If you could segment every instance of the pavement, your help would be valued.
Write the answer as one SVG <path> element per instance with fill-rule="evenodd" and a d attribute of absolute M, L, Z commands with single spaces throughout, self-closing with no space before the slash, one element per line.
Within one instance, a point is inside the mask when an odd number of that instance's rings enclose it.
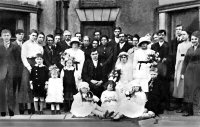
<path fill-rule="evenodd" d="M 163 114 L 156 118 L 144 119 L 123 119 L 117 122 L 113 121 L 109 119 L 100 119 L 95 117 L 79 118 L 73 118 L 71 113 L 63 113 L 59 115 L 50 115 L 50 111 L 46 111 L 44 115 L 35 115 L 37 114 L 29 115 L 16 115 L 11 117 L 9 116 L 4 117 L 0 117 L 0 127 L 41 127 L 67 127 L 65 126 L 74 127 L 120 127 L 124 126 L 129 127 L 191 127 L 189 126 L 196 127 L 200 127 L 200 116 L 198 115 L 191 116 L 189 117 L 185 117 L 181 116 L 181 114 L 176 113 L 173 111 L 167 111 Z"/>

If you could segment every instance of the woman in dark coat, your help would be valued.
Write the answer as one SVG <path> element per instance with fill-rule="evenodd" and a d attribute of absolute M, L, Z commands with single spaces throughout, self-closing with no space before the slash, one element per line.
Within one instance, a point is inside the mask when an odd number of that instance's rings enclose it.
<path fill-rule="evenodd" d="M 200 44 L 199 46 L 200 38 L 200 31 L 196 31 L 192 33 L 191 37 L 192 47 L 189 48 L 187 52 L 184 60 L 182 69 L 181 74 L 181 78 L 184 78 L 184 100 L 187 104 L 186 105 L 186 112 L 182 115 L 185 116 L 189 116 L 193 115 L 193 105 L 195 105 L 199 106 L 199 101 L 200 79 Z"/>

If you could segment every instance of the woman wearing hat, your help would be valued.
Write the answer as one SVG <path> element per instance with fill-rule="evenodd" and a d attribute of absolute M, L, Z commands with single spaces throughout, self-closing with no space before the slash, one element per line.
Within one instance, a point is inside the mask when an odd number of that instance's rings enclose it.
<path fill-rule="evenodd" d="M 146 92 L 148 92 L 148 82 L 150 79 L 150 75 L 149 71 L 150 69 L 150 65 L 151 65 L 148 59 L 148 55 L 153 53 L 155 52 L 147 47 L 151 42 L 147 37 L 141 37 L 138 44 L 139 49 L 135 51 L 133 61 L 133 79 L 135 79 L 139 80 L 140 83 L 143 91 Z"/>
<path fill-rule="evenodd" d="M 81 43 L 77 37 L 73 37 L 71 40 L 70 45 L 73 47 L 69 49 L 64 50 L 66 51 L 64 52 L 70 55 L 70 57 L 73 57 L 74 58 L 75 70 L 75 75 L 74 73 L 75 77 L 76 85 L 78 85 L 81 80 L 81 76 L 83 65 L 85 60 L 85 56 L 84 53 L 79 47 Z"/>

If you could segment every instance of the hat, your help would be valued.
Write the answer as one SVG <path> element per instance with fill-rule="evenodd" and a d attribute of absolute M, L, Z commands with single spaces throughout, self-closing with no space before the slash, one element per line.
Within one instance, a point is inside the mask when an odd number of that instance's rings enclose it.
<path fill-rule="evenodd" d="M 43 55 L 39 53 L 37 55 L 36 53 L 36 58 L 42 58 L 43 60 Z"/>
<path fill-rule="evenodd" d="M 89 91 L 90 87 L 89 89 L 89 84 L 86 82 L 80 82 L 79 85 L 79 90 L 83 88 L 87 88 Z"/>
<path fill-rule="evenodd" d="M 78 43 L 80 46 L 81 43 L 78 38 L 79 37 L 72 37 L 71 40 L 70 45 L 72 46 L 73 43 Z"/>
<path fill-rule="evenodd" d="M 128 53 L 126 52 L 122 52 L 117 56 L 120 57 L 124 56 L 128 57 Z"/>
<path fill-rule="evenodd" d="M 150 44 L 151 42 L 149 38 L 147 37 L 141 37 L 139 40 L 138 47 L 141 46 L 142 43 L 145 43 Z"/>

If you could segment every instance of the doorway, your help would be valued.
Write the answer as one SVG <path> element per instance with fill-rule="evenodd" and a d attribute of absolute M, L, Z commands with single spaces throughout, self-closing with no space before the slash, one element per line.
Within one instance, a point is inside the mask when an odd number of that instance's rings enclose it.
<path fill-rule="evenodd" d="M 100 31 L 102 35 L 106 35 L 111 39 L 113 39 L 114 36 L 113 33 L 115 25 L 115 22 L 82 22 L 81 25 L 81 34 L 82 32 L 83 36 L 87 36 L 86 35 L 92 38 L 90 39 L 93 39 L 93 33 L 96 31 Z"/>

